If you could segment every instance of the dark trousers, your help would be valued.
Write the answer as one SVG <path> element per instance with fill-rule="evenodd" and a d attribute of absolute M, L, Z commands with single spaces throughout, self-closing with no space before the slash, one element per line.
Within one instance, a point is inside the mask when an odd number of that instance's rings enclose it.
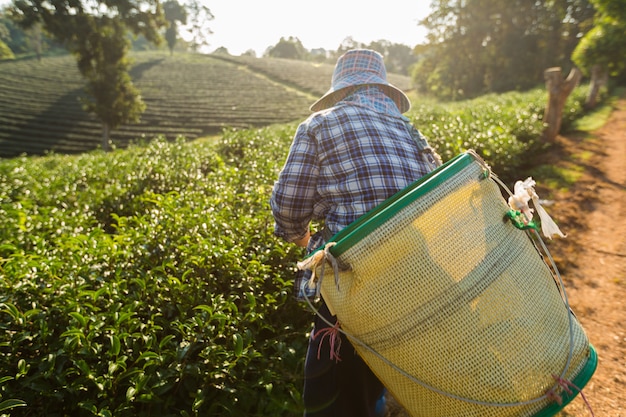
<path fill-rule="evenodd" d="M 305 408 L 304 417 L 376 417 L 376 404 L 384 392 L 384 388 L 382 384 L 356 352 L 354 348 L 343 334 L 338 333 L 336 337 L 341 337 L 341 343 L 339 351 L 339 361 L 332 357 L 330 336 L 320 337 L 324 334 L 324 330 L 332 327 L 316 315 L 313 331 L 309 343 L 305 366 L 305 379 L 303 396 Z M 336 317 L 331 315 L 324 302 L 318 311 L 330 322 L 336 324 Z M 335 347 L 340 342 L 336 340 Z"/>

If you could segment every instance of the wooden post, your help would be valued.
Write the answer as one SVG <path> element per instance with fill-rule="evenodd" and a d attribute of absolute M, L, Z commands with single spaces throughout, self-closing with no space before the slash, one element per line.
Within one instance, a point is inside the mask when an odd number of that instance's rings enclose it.
<path fill-rule="evenodd" d="M 585 103 L 585 107 L 589 109 L 594 108 L 597 103 L 598 97 L 602 88 L 606 86 L 608 82 L 608 71 L 599 65 L 594 65 L 591 70 L 590 89 Z"/>
<path fill-rule="evenodd" d="M 110 134 L 110 127 L 108 123 L 103 123 L 102 145 L 102 149 L 107 152 L 111 150 L 110 147 L 110 142 L 109 138 Z"/>
<path fill-rule="evenodd" d="M 560 66 L 546 69 L 544 75 L 546 86 L 549 96 L 543 119 L 544 125 L 543 139 L 547 141 L 553 141 L 559 133 L 562 121 L 562 115 L 564 106 L 567 98 L 580 81 L 582 74 L 577 68 L 573 67 L 566 80 L 563 80 Z"/>

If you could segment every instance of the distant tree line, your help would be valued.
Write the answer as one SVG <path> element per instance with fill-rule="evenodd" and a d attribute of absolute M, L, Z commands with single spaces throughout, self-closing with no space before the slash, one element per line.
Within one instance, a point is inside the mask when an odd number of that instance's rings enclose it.
<path fill-rule="evenodd" d="M 381 53 L 385 58 L 386 67 L 389 72 L 408 75 L 410 67 L 417 61 L 417 57 L 413 53 L 412 48 L 407 45 L 394 43 L 386 40 L 380 40 L 371 42 L 367 44 L 356 41 L 352 37 L 348 37 L 338 46 L 337 50 L 327 50 L 323 48 L 308 50 L 304 47 L 299 39 L 291 36 L 292 37 L 282 37 L 277 44 L 268 48 L 264 54 L 266 57 L 308 60 L 319 62 L 335 63 L 337 58 L 349 49 L 358 48 L 366 48 L 375 50 Z"/>
<path fill-rule="evenodd" d="M 571 67 L 571 54 L 581 37 L 592 28 L 594 10 L 588 0 L 554 0 L 549 2 L 521 0 L 433 0 L 431 13 L 419 23 L 428 29 L 427 43 L 416 48 L 420 62 L 414 67 L 412 76 L 417 88 L 443 98 L 453 99 L 473 97 L 490 92 L 499 92 L 534 87 L 543 80 L 543 73 L 546 68 L 557 66 Z"/>
<path fill-rule="evenodd" d="M 58 42 L 42 30 L 40 25 L 36 25 L 29 29 L 25 29 L 21 27 L 13 20 L 8 16 L 8 9 L 0 10 L 0 59 L 11 59 L 21 55 L 36 55 L 40 58 L 42 54 L 54 51 L 65 51 L 63 45 Z"/>
<path fill-rule="evenodd" d="M 624 12 L 626 4 L 623 0 L 556 0 L 548 1 L 508 0 L 432 0 L 431 13 L 419 23 L 428 29 L 427 43 L 415 47 L 419 62 L 412 68 L 412 77 L 418 90 L 441 98 L 456 99 L 473 97 L 490 92 L 499 92 L 528 89 L 542 83 L 545 69 L 551 67 L 570 68 L 576 64 L 585 73 L 589 74 L 596 63 L 615 77 L 624 76 L 624 71 L 626 36 Z M 583 45 L 593 45 L 589 49 Z"/>

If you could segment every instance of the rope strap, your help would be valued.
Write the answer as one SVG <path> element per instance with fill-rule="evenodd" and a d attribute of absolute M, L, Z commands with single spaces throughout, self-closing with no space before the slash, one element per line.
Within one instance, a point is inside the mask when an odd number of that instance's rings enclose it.
<path fill-rule="evenodd" d="M 321 285 L 327 263 L 330 263 L 333 269 L 336 287 L 339 291 L 339 262 L 329 250 L 338 243 L 335 242 L 328 242 L 325 246 L 323 250 L 318 251 L 308 258 L 296 264 L 299 270 L 309 270 L 312 272 L 308 284 L 310 289 L 316 289 L 316 298 L 319 298 L 321 289 Z M 317 278 L 316 271 L 317 267 L 321 265 L 320 274 Z"/>

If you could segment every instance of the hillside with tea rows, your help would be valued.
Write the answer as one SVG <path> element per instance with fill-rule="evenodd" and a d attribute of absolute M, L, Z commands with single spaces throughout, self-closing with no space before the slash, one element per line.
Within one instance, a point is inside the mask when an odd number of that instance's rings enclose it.
<path fill-rule="evenodd" d="M 310 93 L 317 97 L 321 96 L 328 90 L 333 72 L 334 66 L 329 64 L 317 63 L 312 62 L 277 58 L 259 59 L 253 57 L 245 56 L 236 57 L 217 53 L 214 57 L 249 67 L 260 73 L 264 74 L 270 78 L 286 85 L 292 85 L 300 89 Z M 410 78 L 402 75 L 389 73 L 388 76 L 388 81 L 404 91 L 411 90 L 411 85 Z"/>
<path fill-rule="evenodd" d="M 171 56 L 166 52 L 140 52 L 132 54 L 133 64 L 130 74 L 147 106 L 140 123 L 123 126 L 113 131 L 111 137 L 115 146 L 124 147 L 134 141 L 150 140 L 157 136 L 173 139 L 179 136 L 191 139 L 218 133 L 225 128 L 249 128 L 293 121 L 309 114 L 308 107 L 320 95 L 328 89 L 333 66 L 290 60 L 262 58 L 242 58 L 218 59 L 218 56 L 181 53 Z M 97 148 L 101 142 L 101 125 L 95 117 L 83 111 L 80 99 L 84 97 L 84 81 L 79 74 L 73 57 L 68 56 L 44 57 L 41 62 L 33 59 L 0 62 L 0 157 L 13 157 L 22 153 L 39 154 L 49 151 L 64 153 L 77 153 Z M 408 77 L 394 75 L 393 80 L 404 88 L 410 86 Z"/>

